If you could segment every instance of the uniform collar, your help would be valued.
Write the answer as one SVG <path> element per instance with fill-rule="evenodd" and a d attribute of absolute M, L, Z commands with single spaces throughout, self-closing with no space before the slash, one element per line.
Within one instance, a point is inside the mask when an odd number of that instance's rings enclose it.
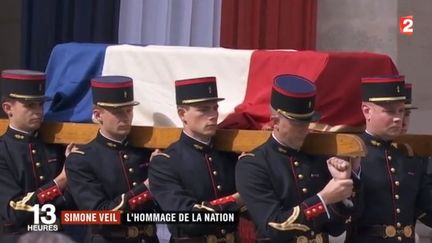
<path fill-rule="evenodd" d="M 366 131 L 364 132 L 363 132 L 361 136 L 364 141 L 367 144 L 365 145 L 370 145 L 376 147 L 382 147 L 387 148 L 391 146 L 392 146 L 392 141 L 386 140 L 370 134 Z"/>
<path fill-rule="evenodd" d="M 99 130 L 96 139 L 96 141 L 101 144 L 112 149 L 116 149 L 119 150 L 126 146 L 127 146 L 128 142 L 126 138 L 123 142 L 116 141 L 108 138 L 103 135 L 102 135 L 100 131 Z"/>
<path fill-rule="evenodd" d="M 277 140 L 272 134 L 269 139 L 268 141 L 273 149 L 283 154 L 294 154 L 299 152 L 298 150 L 291 148 L 287 146 L 283 145 L 278 141 Z"/>
<path fill-rule="evenodd" d="M 211 141 L 210 144 L 206 144 L 191 137 L 186 134 L 183 132 L 181 133 L 180 141 L 190 146 L 199 151 L 207 152 L 211 150 L 213 146 L 213 145 Z"/>
<path fill-rule="evenodd" d="M 28 133 L 21 131 L 20 131 L 9 126 L 5 134 L 7 136 L 19 141 L 28 142 L 29 142 L 33 141 L 39 137 L 39 133 L 40 132 L 36 131 L 32 133 Z"/>

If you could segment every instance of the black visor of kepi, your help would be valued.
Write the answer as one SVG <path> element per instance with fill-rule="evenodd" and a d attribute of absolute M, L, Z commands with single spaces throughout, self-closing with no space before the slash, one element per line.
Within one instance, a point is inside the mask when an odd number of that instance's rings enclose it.
<path fill-rule="evenodd" d="M 319 120 L 320 114 L 314 110 L 315 103 L 316 89 L 314 83 L 302 77 L 296 75 L 284 74 L 276 77 L 273 84 L 271 98 L 271 105 L 274 110 L 288 118 L 304 121 L 309 121 L 313 122 Z"/>
<path fill-rule="evenodd" d="M 362 100 L 365 102 L 380 102 L 401 101 L 405 101 L 406 97 L 404 76 L 396 75 L 389 75 L 391 76 L 386 76 L 368 77 L 362 78 Z"/>
<path fill-rule="evenodd" d="M 405 94 L 406 98 L 405 103 L 405 108 L 410 110 L 417 109 L 419 108 L 415 106 L 414 107 L 412 100 L 412 84 L 410 83 L 405 83 Z"/>
<path fill-rule="evenodd" d="M 93 99 L 93 104 L 103 107 L 113 107 L 134 106 L 139 104 L 140 102 L 134 101 L 133 82 L 130 77 L 120 76 L 101 76 L 92 79 L 91 84 Z"/>
<path fill-rule="evenodd" d="M 46 77 L 44 73 L 38 71 L 28 70 L 24 70 L 17 69 L 13 70 L 6 70 L 2 71 L 1 76 L 1 94 L 3 98 L 9 98 L 25 100 L 34 101 L 43 101 L 49 99 L 45 94 L 45 83 Z"/>
<path fill-rule="evenodd" d="M 225 99 L 218 97 L 218 94 L 216 82 L 216 77 L 201 77 L 199 78 L 187 79 L 179 80 L 175 81 L 176 101 L 176 105 L 187 105 L 192 104 L 209 101 L 220 101 Z"/>

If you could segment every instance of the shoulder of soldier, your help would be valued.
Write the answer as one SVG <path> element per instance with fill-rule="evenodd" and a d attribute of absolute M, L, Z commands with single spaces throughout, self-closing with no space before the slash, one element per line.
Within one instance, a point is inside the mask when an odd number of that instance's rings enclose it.
<path fill-rule="evenodd" d="M 255 157 L 255 153 L 253 152 L 244 152 L 246 153 L 241 153 L 238 157 L 239 161 L 241 159 L 248 159 L 254 157 Z"/>
<path fill-rule="evenodd" d="M 239 155 L 239 159 L 246 159 L 257 158 L 266 157 L 266 154 L 268 154 L 270 150 L 270 152 L 271 152 L 270 148 L 267 143 L 264 143 L 262 144 L 251 151 L 249 152 L 245 152 Z"/>
<path fill-rule="evenodd" d="M 164 152 L 160 152 L 158 153 L 154 155 L 153 154 L 153 159 L 157 159 L 155 158 L 159 159 L 163 158 L 167 159 L 171 159 L 171 155 L 168 153 Z"/>
<path fill-rule="evenodd" d="M 93 147 L 88 144 L 84 144 L 86 145 L 75 145 L 77 146 L 77 150 L 71 151 L 70 155 L 69 156 L 73 155 L 82 156 L 87 156 L 92 154 L 95 150 Z"/>
<path fill-rule="evenodd" d="M 177 160 L 181 159 L 182 156 L 188 151 L 189 147 L 184 147 L 186 146 L 182 143 L 178 142 L 174 142 L 165 149 L 161 153 L 157 155 L 152 155 L 154 156 L 153 159 L 158 158 L 171 159 L 175 158 Z"/>
<path fill-rule="evenodd" d="M 155 160 L 167 160 L 178 157 L 178 152 L 180 151 L 178 147 L 174 145 L 176 144 L 174 143 L 161 152 L 153 155 L 152 161 Z"/>
<path fill-rule="evenodd" d="M 410 144 L 404 143 L 399 143 L 393 142 L 391 145 L 396 149 L 400 151 L 403 155 L 410 157 L 413 157 L 414 155 L 414 151 Z"/>

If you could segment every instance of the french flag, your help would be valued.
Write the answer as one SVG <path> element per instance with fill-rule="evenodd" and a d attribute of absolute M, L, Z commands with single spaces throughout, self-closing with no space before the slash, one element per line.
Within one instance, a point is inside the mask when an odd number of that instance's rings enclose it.
<path fill-rule="evenodd" d="M 269 103 L 273 78 L 281 74 L 295 74 L 312 80 L 317 86 L 316 110 L 321 113 L 321 119 L 311 127 L 321 131 L 350 131 L 363 126 L 364 119 L 360 109 L 361 100 L 360 81 L 362 77 L 399 74 L 390 57 L 380 54 L 361 52 L 326 52 L 283 50 L 244 50 L 210 47 L 155 46 L 87 44 L 82 43 L 58 44 L 52 51 L 46 71 L 47 75 L 47 95 L 53 98 L 45 104 L 46 121 L 91 122 L 92 99 L 90 89 L 90 78 L 101 75 L 122 75 L 131 77 L 134 81 L 134 89 L 135 99 L 141 103 L 135 110 L 133 125 L 168 127 L 182 127 L 181 123 L 177 116 L 174 80 L 206 76 L 216 76 L 219 96 L 226 99 L 218 104 L 220 108 L 219 125 L 224 128 L 260 129 L 268 126 L 270 115 Z"/>

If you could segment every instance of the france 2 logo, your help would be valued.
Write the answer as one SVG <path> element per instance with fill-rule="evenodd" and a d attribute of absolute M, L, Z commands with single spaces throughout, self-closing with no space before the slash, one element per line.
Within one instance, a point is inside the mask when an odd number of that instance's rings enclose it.
<path fill-rule="evenodd" d="M 413 35 L 413 23 L 414 25 L 413 16 L 411 15 L 409 16 L 404 16 L 400 17 L 399 24 L 400 33 L 404 35 L 410 36 Z"/>

